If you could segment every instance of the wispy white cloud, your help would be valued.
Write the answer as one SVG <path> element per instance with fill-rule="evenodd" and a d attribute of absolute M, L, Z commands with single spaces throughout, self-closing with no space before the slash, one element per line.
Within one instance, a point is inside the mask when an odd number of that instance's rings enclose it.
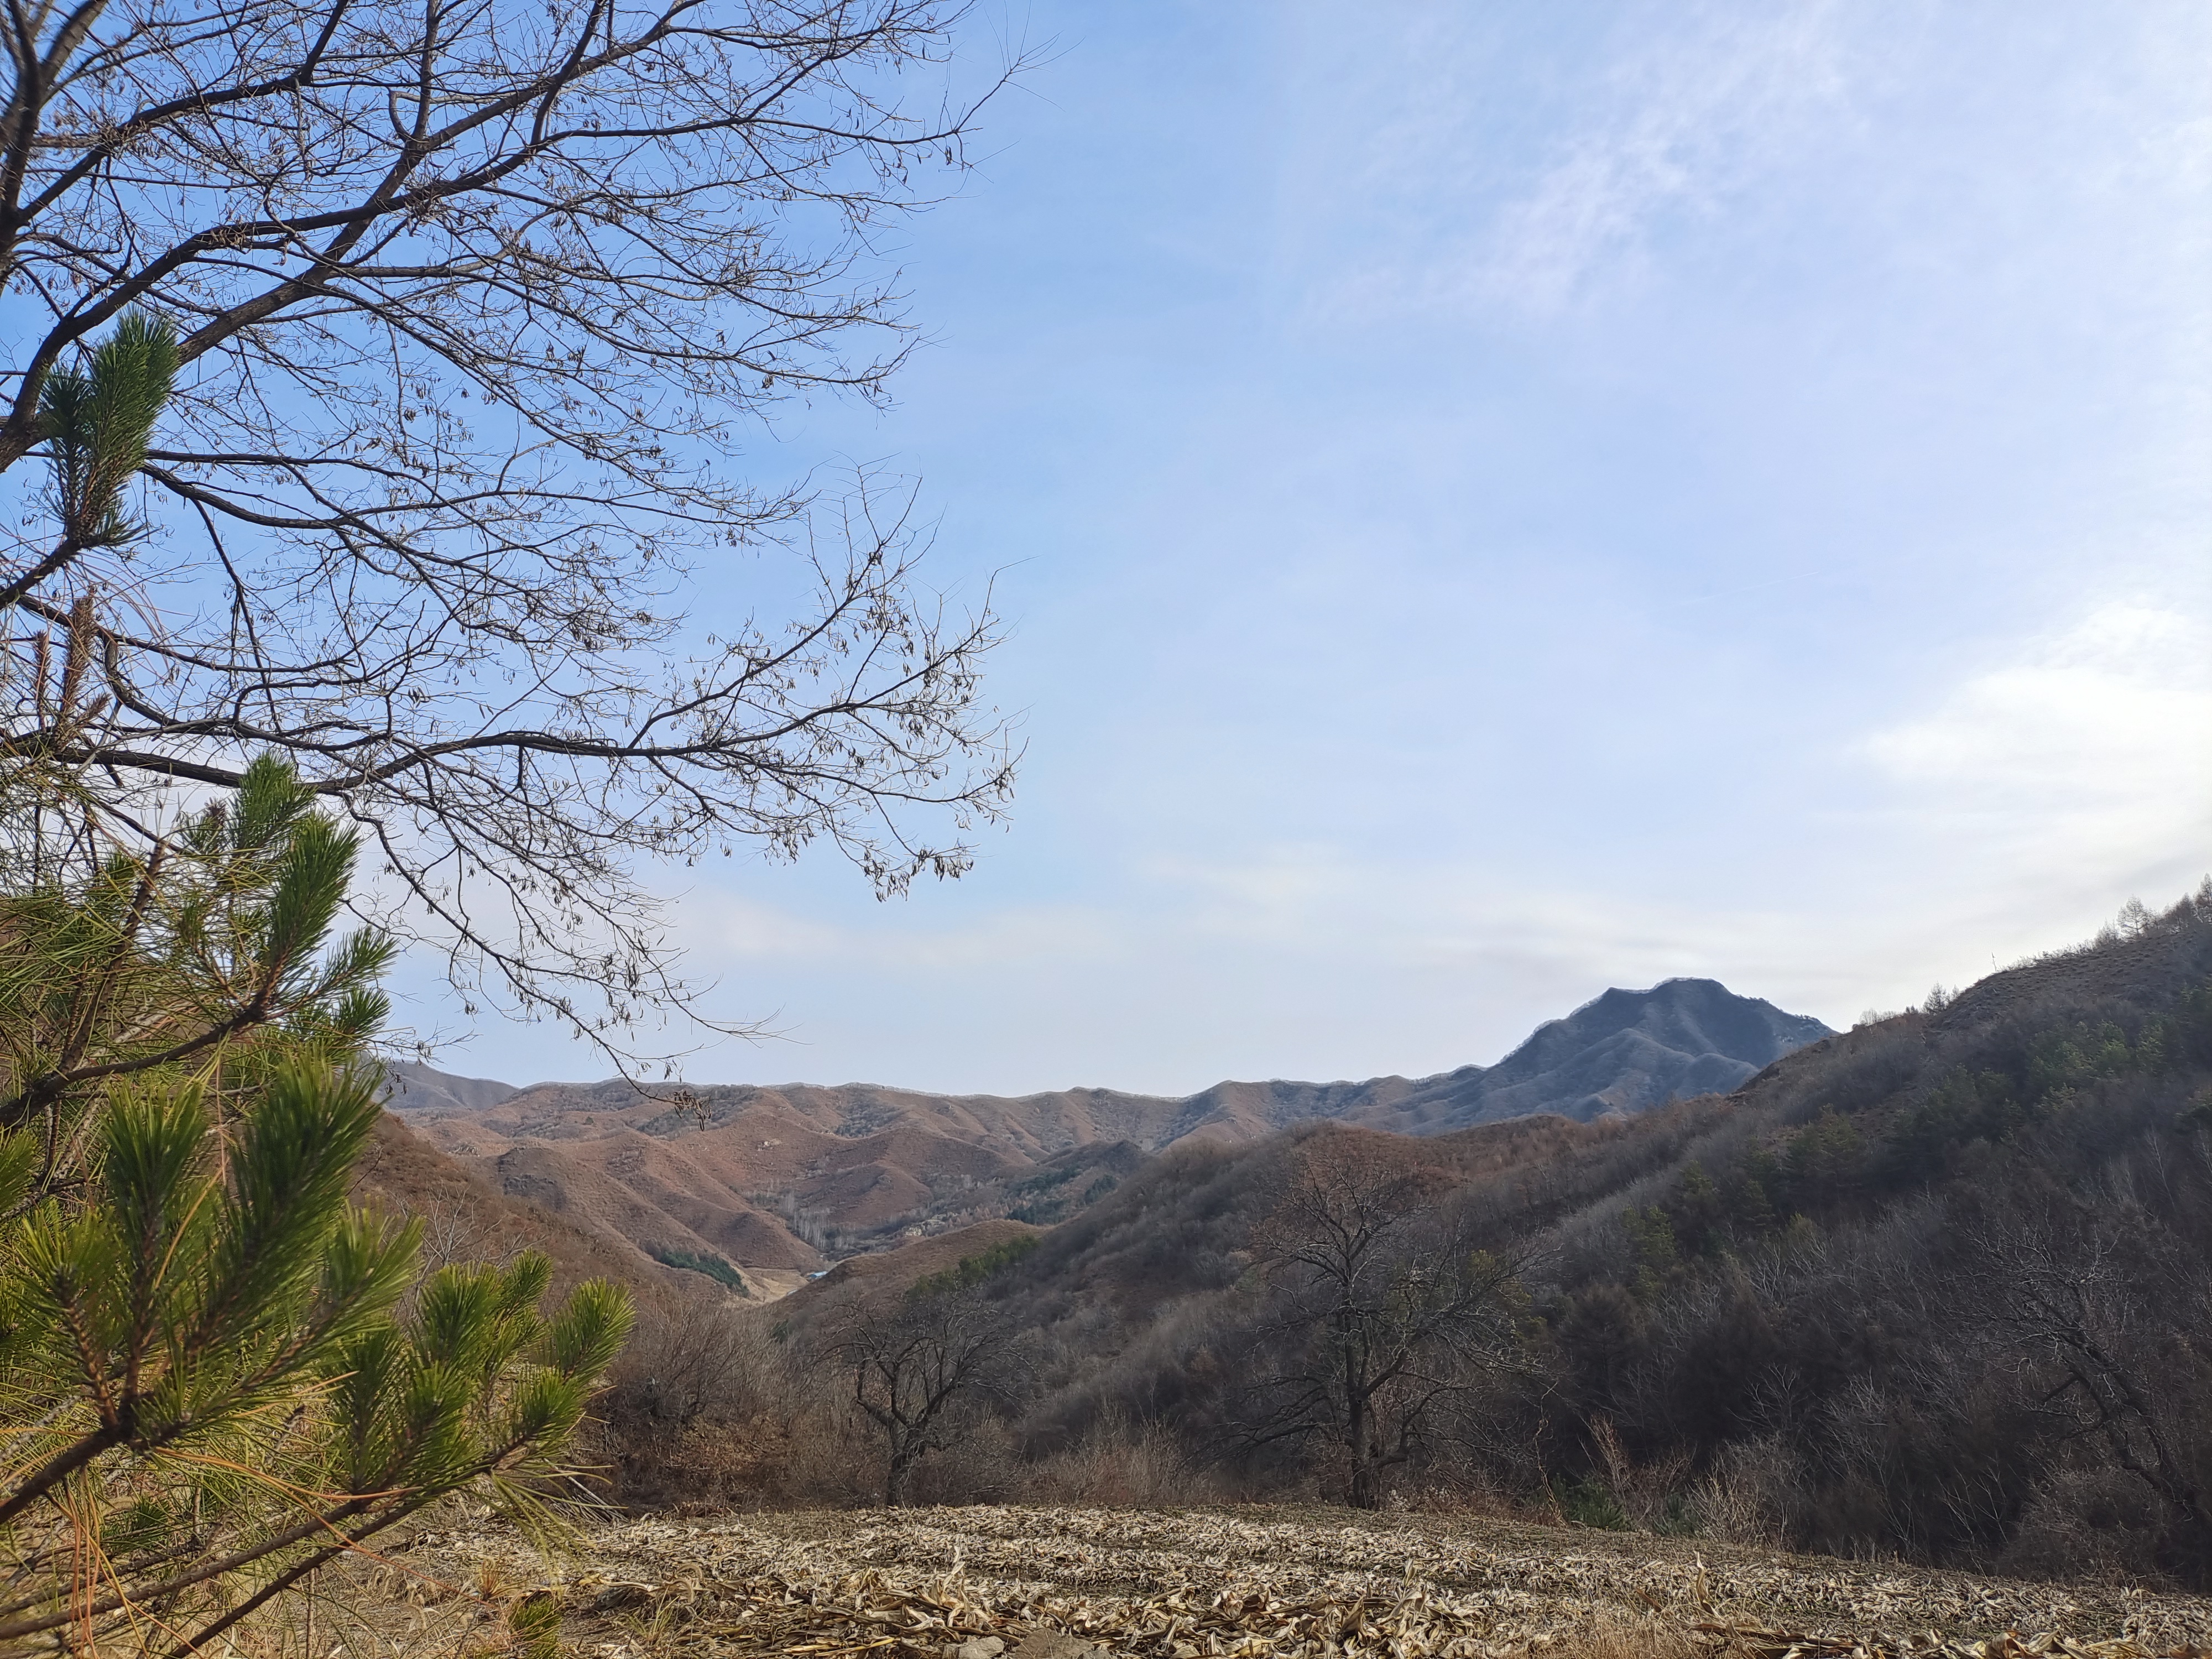
<path fill-rule="evenodd" d="M 1610 986 L 1705 975 L 1836 1023 L 2088 933 L 2131 889 L 2162 904 L 2212 866 L 2212 627 L 2174 602 L 2109 602 L 2078 622 L 1972 663 L 1921 712 L 1846 740 L 1826 763 L 1839 812 L 1775 828 L 1796 879 L 1751 890 L 1706 870 L 1632 883 L 1617 867 L 1542 876 L 1478 847 L 1395 855 L 1349 841 L 1256 839 L 1207 850 L 1164 847 L 1123 868 L 1118 892 L 1049 903 L 999 902 L 824 922 L 775 905 L 708 891 L 678 908 L 700 962 L 749 983 L 798 987 L 799 1006 L 821 1004 L 809 987 L 836 984 L 840 1002 L 876 1011 L 865 1029 L 799 1016 L 787 1026 L 807 1052 L 838 1054 L 834 1069 L 950 1086 L 1018 1089 L 1083 1080 L 1165 1090 L 1195 1088 L 1224 1074 L 1363 1075 L 1494 1060 L 1535 1024 Z M 969 1027 L 991 1039 L 946 1048 L 927 1033 L 933 1022 Z M 762 1065 L 726 1054 L 722 1069 Z"/>
<path fill-rule="evenodd" d="M 1833 0 L 1800 0 L 1776 9 L 1712 5 L 1628 9 L 1598 48 L 1599 63 L 1574 64 L 1566 108 L 1553 112 L 1540 145 L 1526 151 L 1494 110 L 1542 105 L 1547 90 L 1519 78 L 1529 67 L 1514 53 L 1496 52 L 1492 19 L 1449 8 L 1403 14 L 1382 26 L 1391 112 L 1358 133 L 1320 119 L 1286 162 L 1297 259 L 1313 266 L 1308 302 L 1327 313 L 1443 315 L 1505 306 L 1549 314 L 1643 268 L 1648 243 L 1671 216 L 1708 216 L 1760 179 L 1788 167 L 1807 136 L 1848 111 L 1850 48 Z M 1336 86 L 1349 78 L 1335 21 L 1316 33 L 1314 81 Z M 1364 116 L 1381 99 L 1345 102 Z"/>
<path fill-rule="evenodd" d="M 1237 855 L 1156 862 L 1139 873 L 1118 904 L 1007 906 L 934 923 L 895 920 L 881 928 L 818 927 L 769 907 L 716 902 L 689 909 L 700 966 L 726 974 L 731 984 L 783 988 L 792 994 L 771 1024 L 788 1042 L 753 1054 L 727 1048 L 694 1070 L 720 1076 L 801 1073 L 1008 1092 L 1079 1083 L 1183 1092 L 1229 1076 L 1358 1077 L 1495 1060 L 1536 1024 L 1616 984 L 1647 985 L 1678 975 L 1714 975 L 1803 1007 L 1804 977 L 1774 982 L 1802 938 L 1802 919 L 1723 911 L 1601 892 L 1534 889 L 1482 862 L 1406 864 L 1343 848 L 1303 842 L 1255 846 Z M 1849 994 L 1824 984 L 1819 1007 L 1842 1006 Z"/>
<path fill-rule="evenodd" d="M 2212 629 L 2203 618 L 2167 604 L 2129 599 L 2104 605 L 2069 628 L 2017 646 L 2009 658 L 1972 671 L 1929 709 L 1865 737 L 1861 750 L 1887 782 L 1898 811 L 1918 821 L 1932 848 L 1970 838 L 1981 860 L 2007 860 L 2006 878 L 2126 879 L 2132 870 L 2159 866 L 2192 848 L 2212 856 Z"/>
<path fill-rule="evenodd" d="M 1160 876 L 1188 896 L 1174 910 L 1216 952 L 1268 957 L 1276 967 L 1312 975 L 1316 984 L 1387 986 L 1387 996 L 1462 1005 L 1468 1011 L 1461 1042 L 1504 1042 L 1522 1034 L 1526 1023 L 1563 1011 L 1610 985 L 1643 987 L 1674 976 L 1721 976 L 1747 994 L 1773 996 L 1813 1012 L 1840 1006 L 1864 991 L 1870 967 L 1894 945 L 1874 927 L 1841 929 L 1807 905 L 1710 902 L 1695 896 L 1624 890 L 1617 882 L 1537 882 L 1504 861 L 1474 857 L 1407 861 L 1366 857 L 1349 849 L 1304 845 L 1261 848 L 1244 860 L 1163 869 Z M 1431 1045 L 1429 1054 L 1438 1066 L 1496 1054 L 1459 1051 L 1450 1060 Z M 1807 951 L 1808 936 L 1825 936 L 1820 952 Z"/>
<path fill-rule="evenodd" d="M 1813 117 L 1832 120 L 1844 106 L 1847 87 L 1844 48 L 1830 0 L 1816 0 L 1753 17 L 1739 10 L 1686 12 L 1664 43 L 1637 52 L 1595 82 L 1594 106 L 1532 184 L 1509 198 L 1482 238 L 1472 270 L 1472 293 L 1545 313 L 1563 308 L 1594 285 L 1633 273 L 1642 264 L 1646 240 L 1668 215 L 1711 213 L 1758 178 L 1778 169 Z"/>
<path fill-rule="evenodd" d="M 829 921 L 723 889 L 706 889 L 669 908 L 673 936 L 692 959 L 717 969 L 774 967 L 824 968 L 896 975 L 1016 969 L 1042 962 L 1071 965 L 1125 957 L 1141 945 L 1127 921 L 1105 907 L 1073 903 L 963 907 L 957 920 L 936 922 L 896 908 L 878 912 L 872 925 Z"/>

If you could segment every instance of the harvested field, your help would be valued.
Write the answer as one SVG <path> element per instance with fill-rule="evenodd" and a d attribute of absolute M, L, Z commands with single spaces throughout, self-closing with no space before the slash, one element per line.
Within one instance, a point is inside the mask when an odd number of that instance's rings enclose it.
<path fill-rule="evenodd" d="M 1622 1534 L 1468 1520 L 1258 1508 L 1186 1512 L 977 1507 L 626 1522 L 594 1530 L 579 1558 L 549 1566 L 512 1532 L 479 1525 L 422 1534 L 404 1554 L 414 1603 L 437 1602 L 441 1621 L 495 1619 L 499 1604 L 550 1592 L 566 1607 L 568 1641 L 599 1656 L 772 1654 L 802 1659 L 1075 1659 L 1087 1649 L 1161 1659 L 1273 1655 L 1350 1659 L 1493 1659 L 1534 1653 L 1650 1656 L 1911 1655 L 2001 1659 L 2048 1653 L 2100 1659 L 2212 1652 L 2212 1600 L 2115 1588 L 2046 1585 Z"/>

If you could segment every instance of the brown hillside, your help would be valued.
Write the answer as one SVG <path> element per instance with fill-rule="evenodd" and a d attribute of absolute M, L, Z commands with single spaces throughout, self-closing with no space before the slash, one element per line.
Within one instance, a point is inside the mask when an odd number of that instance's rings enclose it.
<path fill-rule="evenodd" d="M 1447 1141 L 1466 1125 L 1552 1115 L 1587 1121 L 1662 1107 L 1670 1099 L 1734 1088 L 1779 1053 L 1827 1029 L 1706 981 L 1675 980 L 1639 993 L 1613 990 L 1542 1028 L 1494 1067 L 1465 1066 L 1427 1079 L 1387 1076 L 1360 1082 L 1224 1082 L 1182 1099 L 1079 1088 L 1020 1097 L 948 1096 L 868 1085 L 641 1088 L 624 1081 L 520 1088 L 414 1068 L 394 1073 L 392 1102 L 431 1139 L 506 1190 L 658 1251 L 711 1252 L 743 1265 L 792 1271 L 1002 1218 L 1048 1225 L 1084 1212 L 1150 1155 L 1179 1146 L 1244 1146 L 1310 1120 L 1332 1120 Z M 1580 1146 L 1556 1127 L 1527 1145 Z M 1468 1142 L 1489 1158 L 1522 1140 Z"/>
<path fill-rule="evenodd" d="M 953 1103 L 883 1089 L 707 1089 L 688 1103 L 649 1096 L 624 1084 L 588 1088 L 544 1085 L 482 1109 L 424 1108 L 408 1115 L 422 1134 L 501 1190 L 649 1250 L 713 1253 L 745 1268 L 811 1271 L 830 1255 L 887 1248 L 1022 1211 L 1048 1220 L 1088 1202 L 1134 1165 L 1139 1154 L 1125 1138 L 1101 1136 L 1101 1126 L 1158 1132 L 1164 1125 L 1112 1106 L 1095 1113 L 1077 1096 Z"/>
<path fill-rule="evenodd" d="M 424 1260 L 433 1267 L 448 1261 L 501 1259 L 517 1249 L 537 1249 L 552 1258 L 556 1291 L 593 1277 L 609 1278 L 638 1291 L 698 1277 L 662 1267 L 623 1241 L 583 1227 L 534 1204 L 505 1195 L 463 1164 L 426 1142 L 391 1114 L 385 1114 L 354 1175 L 354 1197 L 424 1221 Z"/>
<path fill-rule="evenodd" d="M 1040 1237 L 1043 1229 L 997 1218 L 884 1251 L 848 1258 L 822 1277 L 806 1282 L 776 1305 L 776 1318 L 805 1323 L 856 1300 L 872 1301 L 897 1296 L 924 1278 L 949 1270 L 963 1260 L 1017 1238 Z"/>
<path fill-rule="evenodd" d="M 957 1101 L 873 1087 L 702 1090 L 687 1107 L 623 1085 L 539 1085 L 487 1109 L 412 1110 L 408 1118 L 425 1136 L 505 1192 L 648 1249 L 714 1252 L 742 1267 L 805 1271 L 857 1251 L 884 1250 L 1002 1218 L 1050 1224 L 1087 1207 L 1161 1146 L 1247 1146 L 1341 1104 L 1331 1086 L 1231 1084 L 1179 1103 L 1090 1090 L 1016 1099 L 975 1097 Z M 1609 1131 L 1547 1118 L 1517 1120 L 1431 1137 L 1430 1158 L 1469 1173 L 1581 1145 Z"/>

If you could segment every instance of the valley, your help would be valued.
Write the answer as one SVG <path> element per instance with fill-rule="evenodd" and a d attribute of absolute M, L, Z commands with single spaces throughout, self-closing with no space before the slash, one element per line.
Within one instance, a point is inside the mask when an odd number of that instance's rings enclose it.
<path fill-rule="evenodd" d="M 1498 1063 L 1415 1079 L 1390 1076 L 1358 1083 L 1225 1082 L 1182 1098 L 1083 1088 L 1018 1097 L 938 1095 L 876 1085 L 690 1085 L 648 1091 L 625 1081 L 519 1087 L 398 1065 L 390 1105 L 416 1133 L 498 1188 L 665 1267 L 675 1259 L 781 1274 L 818 1271 L 833 1260 L 1002 1218 L 1047 1226 L 1103 1199 L 1149 1158 L 1178 1145 L 1249 1145 L 1304 1121 L 1326 1120 L 1428 1137 L 1516 1117 L 1548 1114 L 1582 1122 L 1634 1115 L 1677 1098 L 1729 1090 L 1794 1050 L 1832 1035 L 1827 1026 L 1702 980 L 1674 980 L 1644 992 L 1613 990 L 1539 1030 Z"/>

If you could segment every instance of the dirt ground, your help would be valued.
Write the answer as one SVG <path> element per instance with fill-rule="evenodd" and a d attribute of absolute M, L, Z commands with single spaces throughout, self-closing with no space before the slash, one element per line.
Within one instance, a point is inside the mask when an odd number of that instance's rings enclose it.
<path fill-rule="evenodd" d="M 1208 1656 L 1480 1659 L 1540 1654 L 1632 1659 L 1699 1655 L 2024 1659 L 2030 1654 L 2112 1659 L 2176 1653 L 2212 1659 L 2212 1600 L 2115 1588 L 2050 1585 L 1753 1551 L 1694 1541 L 1465 1519 L 1265 1508 L 1182 1511 L 968 1507 L 626 1521 L 595 1528 L 566 1557 L 544 1557 L 511 1529 L 479 1520 L 421 1534 L 356 1587 L 382 1605 L 376 1650 L 442 1649 L 460 1655 L 497 1649 L 508 1607 L 551 1595 L 563 1604 L 563 1645 L 594 1659 L 758 1654 L 818 1659 L 1081 1659 L 1087 1652 L 1176 1659 Z"/>

